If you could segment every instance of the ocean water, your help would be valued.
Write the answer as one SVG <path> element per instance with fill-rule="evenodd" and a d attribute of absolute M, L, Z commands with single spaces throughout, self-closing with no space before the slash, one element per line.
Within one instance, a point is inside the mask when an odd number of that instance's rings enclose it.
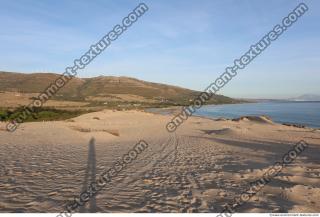
<path fill-rule="evenodd" d="M 220 118 L 218 117 L 227 118 L 237 118 L 243 116 L 252 115 L 256 116 L 265 115 L 270 117 L 274 122 L 281 123 L 299 124 L 310 127 L 315 128 L 320 128 L 320 102 L 263 102 L 259 103 L 232 104 L 226 105 L 210 105 L 204 106 L 199 110 L 194 115 L 209 117 Z"/>

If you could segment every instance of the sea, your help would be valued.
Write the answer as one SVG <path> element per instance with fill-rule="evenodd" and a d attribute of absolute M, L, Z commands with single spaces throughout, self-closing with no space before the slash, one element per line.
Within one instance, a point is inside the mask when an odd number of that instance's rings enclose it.
<path fill-rule="evenodd" d="M 274 101 L 270 102 L 249 103 L 239 104 L 215 105 L 207 105 L 198 110 L 194 115 L 207 117 L 214 118 L 238 118 L 242 116 L 259 116 L 264 115 L 270 117 L 273 121 L 278 123 L 295 124 L 301 125 L 313 128 L 320 128 L 320 102 L 301 102 Z"/>

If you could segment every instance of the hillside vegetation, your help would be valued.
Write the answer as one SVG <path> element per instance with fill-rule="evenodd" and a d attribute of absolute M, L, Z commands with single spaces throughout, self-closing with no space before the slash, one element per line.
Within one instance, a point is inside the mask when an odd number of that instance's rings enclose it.
<path fill-rule="evenodd" d="M 87 106 L 126 107 L 130 106 L 141 107 L 160 107 L 176 105 L 187 105 L 201 92 L 174 86 L 144 81 L 133 78 L 109 76 L 101 76 L 92 78 L 74 78 L 57 93 L 52 99 L 55 101 L 85 102 Z M 14 99 L 23 96 L 27 96 L 31 99 L 30 95 L 35 96 L 45 90 L 48 85 L 55 81 L 61 75 L 50 73 L 37 73 L 29 74 L 6 72 L 0 72 L 0 94 L 14 93 Z M 214 95 L 208 103 L 212 104 L 238 103 L 239 101 L 220 95 Z M 50 107 L 59 107 L 51 103 Z M 17 105 L 21 106 L 21 103 Z M 67 107 L 64 103 L 64 107 Z"/>

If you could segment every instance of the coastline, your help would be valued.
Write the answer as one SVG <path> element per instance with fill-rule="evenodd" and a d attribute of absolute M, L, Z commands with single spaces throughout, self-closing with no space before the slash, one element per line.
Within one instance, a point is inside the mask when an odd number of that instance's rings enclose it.
<path fill-rule="evenodd" d="M 204 106 L 199 110 L 192 114 L 192 116 L 199 117 L 204 117 L 212 119 L 226 119 L 230 120 L 237 119 L 242 117 L 251 116 L 256 117 L 265 116 L 277 123 L 289 126 L 292 126 L 300 128 L 305 128 L 320 129 L 320 117 L 317 112 L 320 108 L 320 102 L 300 102 L 284 101 L 280 102 L 276 102 L 259 102 L 253 103 L 231 104 L 207 105 Z M 162 108 L 155 108 L 145 110 L 152 113 L 165 114 L 173 116 L 178 115 L 181 111 L 183 107 L 182 106 L 178 107 Z M 309 107 L 309 110 L 305 110 L 305 105 Z M 314 105 L 309 106 L 309 103 L 317 103 Z M 304 115 L 305 112 L 309 115 Z"/>

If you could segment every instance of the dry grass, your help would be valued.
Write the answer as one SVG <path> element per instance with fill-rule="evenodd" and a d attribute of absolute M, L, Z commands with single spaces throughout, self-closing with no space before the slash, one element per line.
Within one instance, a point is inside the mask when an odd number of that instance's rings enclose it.
<path fill-rule="evenodd" d="M 36 97 L 40 94 L 38 93 L 28 93 L 8 92 L 0 92 L 0 107 L 4 108 L 13 107 L 25 106 L 31 103 L 32 101 L 32 97 Z M 78 102 L 61 100 L 50 100 L 45 103 L 44 107 L 73 107 L 75 108 L 88 105 L 88 103 L 86 102 Z"/>
<path fill-rule="evenodd" d="M 115 136 L 120 136 L 119 130 L 109 129 L 100 129 L 102 130 L 98 129 L 87 128 L 76 126 L 72 126 L 71 129 L 81 132 L 85 133 L 94 132 L 105 132 Z"/>

